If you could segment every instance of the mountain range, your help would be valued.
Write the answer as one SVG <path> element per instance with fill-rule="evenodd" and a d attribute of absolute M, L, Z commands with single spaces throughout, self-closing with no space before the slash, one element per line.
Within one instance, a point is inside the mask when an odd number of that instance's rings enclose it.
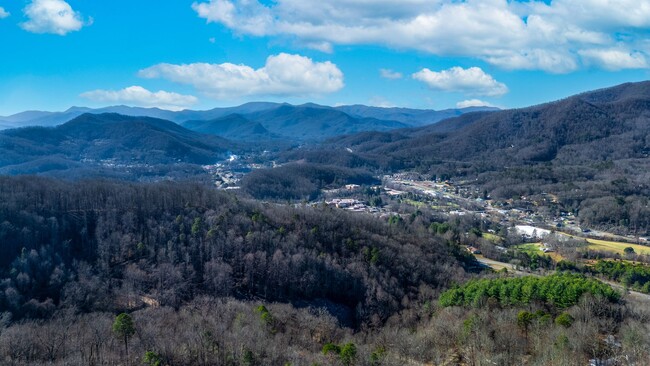
<path fill-rule="evenodd" d="M 174 121 L 150 117 L 135 117 L 112 113 L 85 113 L 55 127 L 29 127 L 0 131 L 0 174 L 42 173 L 80 168 L 120 166 L 126 170 L 141 166 L 197 165 L 213 163 L 232 152 L 238 153 L 267 147 L 266 143 L 285 142 L 276 149 L 287 147 L 287 141 L 296 146 L 280 153 L 279 162 L 301 161 L 354 168 L 363 167 L 383 172 L 408 169 L 436 175 L 453 176 L 488 175 L 493 182 L 503 182 L 502 178 L 517 168 L 516 180 L 529 183 L 528 177 L 556 183 L 594 182 L 613 176 L 627 177 L 629 182 L 647 185 L 648 157 L 650 153 L 650 82 L 626 84 L 573 96 L 562 100 L 526 108 L 506 110 L 462 110 L 445 112 L 456 116 L 433 124 L 421 125 L 441 116 L 443 112 L 377 108 L 361 106 L 328 107 L 311 104 L 299 106 L 268 103 L 251 103 L 236 107 L 199 112 L 193 111 L 172 112 L 155 109 L 116 107 L 125 113 L 157 113 Z M 79 113 L 87 109 L 75 108 L 61 114 L 27 112 L 9 117 L 5 123 L 18 124 L 36 120 L 52 123 L 66 113 Z"/>
<path fill-rule="evenodd" d="M 204 111 L 171 111 L 154 108 L 145 108 L 117 106 L 95 109 L 80 107 L 73 107 L 63 112 L 28 111 L 0 118 L 0 129 L 30 126 L 57 126 L 86 113 L 98 114 L 107 113 L 115 113 L 128 116 L 144 116 L 169 120 L 199 132 L 213 134 L 235 140 L 246 141 L 255 141 L 262 139 L 293 141 L 316 141 L 339 135 L 373 130 L 382 131 L 401 128 L 428 125 L 450 117 L 477 110 L 492 109 L 487 107 L 473 107 L 461 109 L 451 109 L 439 111 L 399 108 L 384 108 L 359 105 L 335 107 L 323 106 L 311 103 L 297 106 L 283 103 L 251 102 L 236 107 L 220 108 Z"/>

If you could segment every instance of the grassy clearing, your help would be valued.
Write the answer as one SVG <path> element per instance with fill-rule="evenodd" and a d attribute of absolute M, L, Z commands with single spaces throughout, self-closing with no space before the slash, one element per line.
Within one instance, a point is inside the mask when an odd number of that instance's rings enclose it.
<path fill-rule="evenodd" d="M 623 242 L 618 242 L 598 239 L 584 238 L 576 236 L 563 233 L 565 235 L 571 237 L 575 239 L 582 239 L 588 242 L 587 248 L 591 250 L 604 251 L 606 252 L 617 253 L 624 256 L 624 249 L 628 247 L 632 247 L 636 254 L 650 254 L 650 247 L 641 245 Z"/>
<path fill-rule="evenodd" d="M 549 253 L 543 253 L 546 255 L 551 257 L 553 261 L 557 263 L 558 262 L 562 260 L 564 260 L 564 256 L 563 258 L 559 253 L 555 252 L 551 252 Z"/>
<path fill-rule="evenodd" d="M 545 253 L 542 251 L 543 243 L 526 243 L 528 244 L 523 244 L 516 246 L 517 249 L 526 253 L 529 255 L 535 254 L 540 255 L 545 255 L 550 257 L 554 262 L 558 262 L 564 259 L 560 254 L 556 252 L 551 252 Z"/>
<path fill-rule="evenodd" d="M 534 254 L 538 254 L 539 255 L 543 254 L 541 248 L 542 243 L 526 243 L 528 244 L 523 244 L 515 246 L 515 248 L 530 255 Z"/>
<path fill-rule="evenodd" d="M 483 233 L 482 236 L 484 238 L 495 244 L 499 244 L 501 243 L 503 239 L 499 236 L 491 233 Z"/>
<path fill-rule="evenodd" d="M 426 203 L 421 202 L 412 200 L 410 199 L 405 199 L 407 200 L 403 200 L 402 202 L 415 207 L 418 208 L 418 209 L 423 207 L 426 206 Z"/>
<path fill-rule="evenodd" d="M 588 248 L 592 250 L 606 251 L 621 254 L 619 255 L 624 255 L 624 249 L 628 247 L 632 247 L 636 254 L 650 254 L 650 247 L 635 244 L 594 239 L 586 239 L 589 244 Z"/>

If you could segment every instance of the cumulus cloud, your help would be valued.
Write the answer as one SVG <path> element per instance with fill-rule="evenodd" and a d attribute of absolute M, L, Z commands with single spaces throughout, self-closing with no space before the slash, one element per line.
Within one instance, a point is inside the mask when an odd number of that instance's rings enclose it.
<path fill-rule="evenodd" d="M 457 109 L 458 108 L 481 107 L 493 107 L 493 105 L 487 102 L 477 99 L 470 99 L 468 100 L 461 101 L 456 104 Z"/>
<path fill-rule="evenodd" d="M 0 19 L 2 19 L 7 18 L 10 14 L 10 13 L 6 11 L 3 7 L 0 7 Z"/>
<path fill-rule="evenodd" d="M 467 69 L 460 67 L 452 67 L 452 68 L 438 72 L 425 68 L 418 72 L 413 74 L 412 77 L 417 80 L 422 81 L 432 89 L 453 92 L 459 92 L 471 95 L 494 96 L 500 96 L 507 93 L 508 89 L 506 85 L 497 81 L 490 75 L 485 73 L 481 68 L 475 67 L 471 67 Z"/>
<path fill-rule="evenodd" d="M 210 23 L 222 24 L 240 35 L 283 37 L 304 46 L 331 52 L 334 45 L 356 45 L 367 44 L 422 51 L 442 56 L 460 56 L 475 57 L 506 69 L 534 69 L 555 73 L 571 72 L 586 65 L 608 66 L 592 62 L 594 57 L 582 56 L 588 51 L 619 47 L 621 52 L 633 55 L 640 51 L 644 56 L 650 49 L 642 47 L 650 21 L 650 0 L 555 0 L 551 2 L 539 0 L 523 1 L 491 0 L 335 0 L 315 2 L 300 0 L 278 0 L 270 2 L 255 0 L 211 0 L 195 2 L 192 6 L 198 15 Z M 617 68 L 637 67 L 639 62 L 621 62 Z"/>
<path fill-rule="evenodd" d="M 74 11 L 70 5 L 64 0 L 34 0 L 24 8 L 23 11 L 28 20 L 20 25 L 25 30 L 34 33 L 49 33 L 61 35 L 65 35 L 70 32 L 79 30 L 85 25 L 92 21 L 86 22 L 80 12 Z"/>
<path fill-rule="evenodd" d="M 193 2 L 192 9 L 196 11 L 199 17 L 206 19 L 208 23 L 214 22 L 223 24 L 242 33 L 261 36 L 269 32 L 268 27 L 272 26 L 273 20 L 270 10 L 255 0 L 252 1 L 244 0 L 237 4 L 227 0 L 213 0 L 208 3 L 201 3 Z"/>
<path fill-rule="evenodd" d="M 121 103 L 143 107 L 156 107 L 171 110 L 181 110 L 199 102 L 196 97 L 189 95 L 184 95 L 172 92 L 162 91 L 152 92 L 140 86 L 132 86 L 119 90 L 96 90 L 82 93 L 81 97 L 98 102 Z"/>
<path fill-rule="evenodd" d="M 389 69 L 380 69 L 380 76 L 383 78 L 393 80 L 400 79 L 403 77 L 402 73 L 397 72 Z"/>
<path fill-rule="evenodd" d="M 328 61 L 324 62 L 315 62 L 311 59 L 303 56 L 282 53 L 268 57 L 264 66 L 258 69 L 245 65 L 238 65 L 230 63 L 215 64 L 199 63 L 177 65 L 163 63 L 139 71 L 139 76 L 146 78 L 162 78 L 178 83 L 191 85 L 211 97 L 219 99 L 258 95 L 269 96 L 294 96 L 315 95 L 336 92 L 344 87 L 343 74 L 336 65 Z"/>

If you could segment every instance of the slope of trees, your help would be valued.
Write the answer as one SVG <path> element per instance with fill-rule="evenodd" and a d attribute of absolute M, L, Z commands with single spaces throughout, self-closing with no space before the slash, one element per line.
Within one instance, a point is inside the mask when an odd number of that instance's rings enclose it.
<path fill-rule="evenodd" d="M 200 295 L 223 296 L 309 304 L 316 301 L 339 315 L 343 322 L 357 327 L 383 321 L 413 301 L 418 302 L 421 291 L 434 293 L 449 281 L 465 278 L 460 261 L 466 260 L 457 247 L 448 245 L 442 237 L 431 236 L 424 226 L 392 225 L 373 217 L 349 214 L 329 208 L 295 208 L 245 201 L 198 184 L 135 184 L 94 181 L 71 183 L 35 178 L 0 178 L 0 239 L 3 255 L 0 260 L 0 311 L 10 311 L 14 317 L 48 317 L 58 308 L 70 308 L 85 312 L 98 311 L 122 311 L 141 307 L 148 303 L 176 307 Z"/>
<path fill-rule="evenodd" d="M 383 219 L 322 207 L 296 207 L 245 200 L 202 185 L 190 183 L 135 184 L 104 181 L 65 182 L 31 177 L 0 179 L 0 333 L 0 363 L 11 365 L 90 365 L 140 364 L 151 365 L 402 365 L 410 363 L 433 364 L 477 364 L 486 360 L 502 365 L 520 365 L 523 361 L 546 365 L 584 365 L 591 358 L 623 357 L 637 363 L 647 359 L 650 343 L 647 306 L 621 300 L 601 284 L 578 276 L 564 275 L 543 279 L 498 279 L 474 281 L 446 292 L 450 283 L 463 283 L 472 277 L 473 259 L 462 246 L 474 242 L 481 219 L 464 216 L 445 221 L 425 209 Z M 476 293 L 498 291 L 495 300 L 467 300 L 471 307 L 442 306 L 454 291 L 469 299 Z M 523 294 L 529 286 L 535 300 L 527 303 L 515 294 L 519 288 Z"/>

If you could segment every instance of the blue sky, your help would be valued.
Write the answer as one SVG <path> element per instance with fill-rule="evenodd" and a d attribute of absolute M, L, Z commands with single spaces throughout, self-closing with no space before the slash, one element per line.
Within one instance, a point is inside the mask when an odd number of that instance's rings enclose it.
<path fill-rule="evenodd" d="M 441 109 L 483 104 L 509 108 L 542 103 L 592 89 L 648 79 L 650 63 L 650 1 L 612 0 L 509 1 L 501 0 L 332 0 L 319 2 L 303 0 L 92 1 L 70 0 L 0 0 L 0 39 L 4 51 L 0 63 L 0 116 L 27 110 L 64 110 L 73 105 L 98 107 L 119 104 L 161 107 L 171 109 L 205 109 L 262 100 L 328 104 L 361 104 Z"/>

